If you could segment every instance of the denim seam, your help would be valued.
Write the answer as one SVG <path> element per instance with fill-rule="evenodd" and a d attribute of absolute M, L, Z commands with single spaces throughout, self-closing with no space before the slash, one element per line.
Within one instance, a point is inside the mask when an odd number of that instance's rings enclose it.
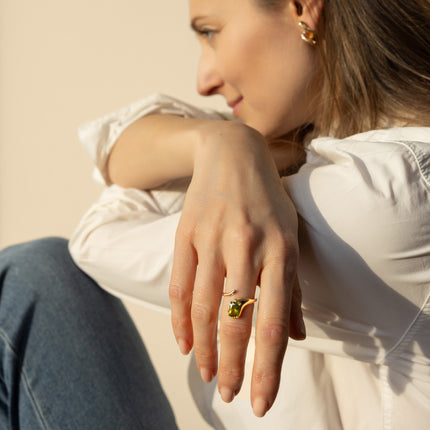
<path fill-rule="evenodd" d="M 40 408 L 33 394 L 24 368 L 23 367 L 20 373 L 26 391 L 35 412 L 37 418 L 43 429 L 48 430 L 48 425 L 47 427 L 46 421 Z M 13 356 L 15 360 L 19 360 L 19 356 L 14 348 L 12 343 L 6 332 L 0 327 L 0 337 L 4 340 L 6 347 L 10 352 Z"/>
<path fill-rule="evenodd" d="M 40 424 L 43 429 L 48 430 L 48 427 L 45 418 L 41 409 L 33 394 L 33 391 L 32 391 L 26 374 L 24 368 L 21 373 L 23 380 L 25 389 L 35 412 L 35 414 Z"/>

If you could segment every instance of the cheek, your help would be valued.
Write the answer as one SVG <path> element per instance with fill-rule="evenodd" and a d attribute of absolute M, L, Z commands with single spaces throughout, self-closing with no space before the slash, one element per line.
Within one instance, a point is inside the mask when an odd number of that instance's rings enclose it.
<path fill-rule="evenodd" d="M 315 74 L 315 57 L 316 53 L 310 49 L 299 38 L 299 41 L 294 40 L 289 44 L 287 49 L 282 49 L 272 53 L 270 60 L 271 64 L 266 64 L 267 74 L 267 94 L 272 94 L 272 101 L 267 101 L 274 104 L 272 110 L 279 120 L 283 118 L 287 120 L 293 127 L 301 125 L 304 122 L 308 121 L 309 106 L 314 96 L 312 88 Z"/>
<path fill-rule="evenodd" d="M 297 32 L 289 28 L 285 30 L 276 29 L 270 32 L 264 29 L 255 33 L 250 37 L 246 41 L 241 47 L 240 58 L 247 66 L 247 75 L 250 79 L 254 79 L 254 84 L 258 86 L 261 94 L 262 90 L 272 97 L 277 93 L 278 97 L 282 94 L 288 93 L 296 87 L 301 85 L 301 81 L 307 69 L 306 65 L 306 60 L 302 58 L 303 54 L 301 47 L 300 35 L 296 35 Z"/>
<path fill-rule="evenodd" d="M 254 68 L 249 60 L 252 58 L 253 50 L 252 46 L 248 43 L 244 43 L 243 39 L 240 38 L 240 35 L 234 34 L 229 38 L 225 38 L 223 41 L 223 45 L 220 44 L 217 48 L 217 59 L 219 70 L 226 82 L 234 86 L 240 86 L 248 76 L 253 73 Z"/>
<path fill-rule="evenodd" d="M 258 83 L 258 77 L 265 68 L 266 60 L 264 55 L 267 50 L 267 46 L 270 46 L 270 42 L 265 39 L 265 32 L 260 31 L 258 28 L 243 25 L 239 28 L 235 27 L 227 33 L 223 34 L 223 38 L 217 47 L 218 57 L 218 65 L 226 81 L 234 85 L 252 84 L 254 78 L 256 83 Z"/>

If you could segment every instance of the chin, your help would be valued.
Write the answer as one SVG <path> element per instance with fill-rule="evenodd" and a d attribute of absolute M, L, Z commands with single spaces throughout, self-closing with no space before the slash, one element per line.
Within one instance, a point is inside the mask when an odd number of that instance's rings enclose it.
<path fill-rule="evenodd" d="M 267 139 L 273 139 L 278 138 L 287 134 L 291 131 L 300 126 L 300 124 L 292 124 L 292 121 L 285 120 L 285 116 L 274 120 L 273 115 L 265 121 L 264 119 L 264 115 L 254 115 L 253 118 L 250 117 L 242 119 L 242 123 L 243 122 L 250 127 L 256 130 Z"/>
<path fill-rule="evenodd" d="M 260 121 L 245 120 L 244 123 L 250 127 L 256 130 L 262 135 L 267 138 L 267 137 L 271 137 L 272 134 L 274 130 L 266 124 L 264 124 Z"/>
<path fill-rule="evenodd" d="M 275 139 L 285 135 L 286 134 L 293 129 L 286 127 L 285 128 L 285 124 L 279 125 L 278 126 L 274 125 L 271 126 L 262 124 L 255 124 L 255 126 L 254 126 L 250 124 L 250 126 L 254 128 L 259 132 L 267 139 Z"/>

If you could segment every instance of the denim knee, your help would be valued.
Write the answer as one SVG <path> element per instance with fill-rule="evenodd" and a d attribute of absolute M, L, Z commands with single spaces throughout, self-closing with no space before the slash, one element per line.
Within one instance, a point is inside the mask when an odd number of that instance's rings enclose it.
<path fill-rule="evenodd" d="M 31 292 L 41 294 L 46 290 L 52 288 L 58 281 L 58 277 L 66 273 L 69 277 L 71 272 L 78 270 L 74 265 L 69 255 L 67 247 L 67 240 L 53 237 L 41 239 L 9 247 L 0 252 L 0 277 L 2 291 L 6 284 L 12 283 L 14 289 L 18 289 L 22 293 L 30 294 Z"/>
<path fill-rule="evenodd" d="M 0 252 L 0 358 L 0 380 L 8 382 L 5 397 L 9 410 L 7 417 L 13 417 L 16 421 L 29 423 L 26 428 L 36 429 L 42 420 L 48 423 L 44 428 L 71 428 L 88 429 L 101 428 L 105 429 L 176 428 L 174 417 L 138 332 L 121 302 L 104 291 L 75 265 L 69 253 L 66 240 L 58 238 L 47 238 L 11 247 Z M 0 383 L 0 427 L 1 419 L 2 388 Z M 25 374 L 25 380 L 20 376 Z"/>
<path fill-rule="evenodd" d="M 22 272 L 33 270 L 36 267 L 43 268 L 46 261 L 52 258 L 57 259 L 64 255 L 68 243 L 66 239 L 55 237 L 50 237 L 14 245 L 4 249 L 0 253 L 0 260 L 1 268 L 9 268 L 19 266 Z"/>
<path fill-rule="evenodd" d="M 0 291 L 2 297 L 2 306 L 14 303 L 15 307 L 18 302 L 33 303 L 45 303 L 53 310 L 60 310 L 64 307 L 83 306 L 88 306 L 89 295 L 99 294 L 97 285 L 75 265 L 68 251 L 68 240 L 60 238 L 52 237 L 12 246 L 0 252 Z"/>

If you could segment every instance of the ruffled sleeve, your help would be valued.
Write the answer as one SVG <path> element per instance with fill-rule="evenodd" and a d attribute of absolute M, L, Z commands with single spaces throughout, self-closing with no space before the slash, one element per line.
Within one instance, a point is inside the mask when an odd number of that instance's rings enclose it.
<path fill-rule="evenodd" d="M 227 119 L 224 115 L 212 111 L 202 110 L 168 96 L 156 94 L 83 126 L 79 130 L 79 139 L 88 152 L 95 166 L 94 174 L 96 179 L 106 186 L 98 201 L 91 206 L 80 222 L 70 240 L 69 248 L 75 263 L 104 289 L 121 298 L 127 298 L 161 310 L 169 310 L 168 286 L 173 259 L 174 239 L 182 208 L 189 178 L 172 181 L 152 190 L 127 189 L 107 183 L 106 164 L 111 150 L 119 136 L 129 125 L 143 116 L 156 113 L 175 115 L 187 118 L 212 119 Z"/>
<path fill-rule="evenodd" d="M 153 95 L 131 104 L 105 116 L 80 127 L 78 131 L 78 136 L 81 143 L 89 154 L 95 166 L 94 175 L 95 180 L 103 184 L 110 185 L 108 178 L 106 167 L 109 154 L 117 139 L 128 126 L 142 117 L 152 114 L 167 114 L 180 116 L 186 118 L 209 119 L 226 119 L 226 115 L 221 114 L 214 111 L 200 109 L 169 96 L 161 94 L 153 94 Z"/>

